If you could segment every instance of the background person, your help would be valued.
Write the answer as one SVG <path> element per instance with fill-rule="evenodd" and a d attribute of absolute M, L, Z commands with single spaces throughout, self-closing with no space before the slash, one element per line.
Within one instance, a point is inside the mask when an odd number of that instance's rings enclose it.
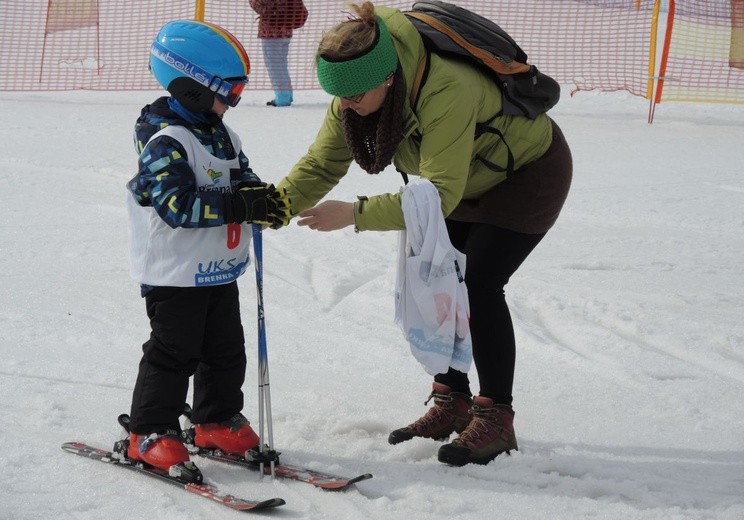
<path fill-rule="evenodd" d="M 290 43 L 294 30 L 302 27 L 307 19 L 308 11 L 301 0 L 250 0 L 250 6 L 259 15 L 258 36 L 262 43 L 262 49 L 264 60 L 274 91 L 275 98 L 265 103 L 270 106 L 290 106 L 293 101 L 293 90 L 288 67 L 288 56 Z"/>

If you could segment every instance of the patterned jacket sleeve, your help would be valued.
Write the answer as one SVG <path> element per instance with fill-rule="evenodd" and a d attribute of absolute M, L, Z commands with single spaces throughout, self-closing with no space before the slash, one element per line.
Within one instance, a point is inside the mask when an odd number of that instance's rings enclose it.
<path fill-rule="evenodd" d="M 138 163 L 138 174 L 129 182 L 128 187 L 132 194 L 140 205 L 153 207 L 161 218 L 171 227 L 196 228 L 215 227 L 233 222 L 232 211 L 231 194 L 214 191 L 197 191 L 195 175 L 188 163 L 185 150 L 179 142 L 168 136 L 160 136 L 151 141 L 140 156 Z M 255 176 L 246 161 L 243 168 L 243 156 L 241 160 L 242 175 L 246 177 Z M 205 218 L 203 210 L 207 205 L 212 218 Z"/>
<path fill-rule="evenodd" d="M 260 178 L 253 172 L 250 166 L 249 160 L 245 154 L 241 150 L 238 157 L 240 165 L 241 172 L 239 181 L 236 186 L 232 186 L 233 190 L 244 184 L 253 184 L 261 182 Z"/>

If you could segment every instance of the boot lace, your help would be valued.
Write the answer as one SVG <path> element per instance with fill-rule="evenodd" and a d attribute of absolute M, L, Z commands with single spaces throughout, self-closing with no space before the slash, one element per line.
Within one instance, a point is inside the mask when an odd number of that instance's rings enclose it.
<path fill-rule="evenodd" d="M 499 409 L 495 408 L 485 408 L 474 404 L 471 410 L 472 418 L 467 427 L 454 442 L 469 445 L 477 444 L 478 439 L 482 437 L 488 437 L 490 432 L 495 430 L 500 437 L 504 437 L 508 436 L 508 432 L 504 425 Z"/>
<path fill-rule="evenodd" d="M 425 406 L 434 398 L 434 406 L 428 410 L 426 414 L 411 424 L 408 428 L 417 431 L 423 430 L 433 423 L 440 421 L 443 417 L 452 420 L 453 397 L 450 395 L 432 392 L 424 403 Z"/>

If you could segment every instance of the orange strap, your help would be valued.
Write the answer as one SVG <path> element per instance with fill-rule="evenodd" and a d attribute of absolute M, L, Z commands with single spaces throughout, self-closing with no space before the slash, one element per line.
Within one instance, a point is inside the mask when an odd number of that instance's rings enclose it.
<path fill-rule="evenodd" d="M 419 63 L 416 74 L 413 82 L 412 89 L 410 95 L 410 104 L 411 110 L 415 110 L 416 105 L 424 74 L 428 64 L 429 58 L 429 54 L 427 50 Z"/>
<path fill-rule="evenodd" d="M 502 74 L 514 74 L 530 71 L 530 66 L 526 64 L 515 61 L 508 63 L 500 60 L 489 53 L 477 47 L 472 45 L 450 28 L 435 18 L 418 12 L 407 12 L 406 15 L 415 18 L 448 36 L 455 42 L 495 71 Z"/>

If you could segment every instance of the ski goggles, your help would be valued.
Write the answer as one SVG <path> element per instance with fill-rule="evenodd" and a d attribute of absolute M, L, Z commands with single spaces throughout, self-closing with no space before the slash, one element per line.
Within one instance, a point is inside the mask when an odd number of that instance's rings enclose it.
<path fill-rule="evenodd" d="M 214 76 L 208 87 L 213 91 L 220 101 L 232 107 L 236 107 L 240 100 L 245 87 L 248 83 L 248 77 L 230 78 L 225 78 L 225 79 Z"/>
<path fill-rule="evenodd" d="M 226 78 L 222 78 L 212 74 L 174 52 L 168 49 L 156 41 L 152 43 L 151 51 L 151 55 L 155 58 L 165 63 L 179 72 L 184 76 L 190 78 L 214 92 L 220 101 L 232 107 L 236 106 L 240 100 L 243 91 L 248 82 L 247 76 Z"/>

